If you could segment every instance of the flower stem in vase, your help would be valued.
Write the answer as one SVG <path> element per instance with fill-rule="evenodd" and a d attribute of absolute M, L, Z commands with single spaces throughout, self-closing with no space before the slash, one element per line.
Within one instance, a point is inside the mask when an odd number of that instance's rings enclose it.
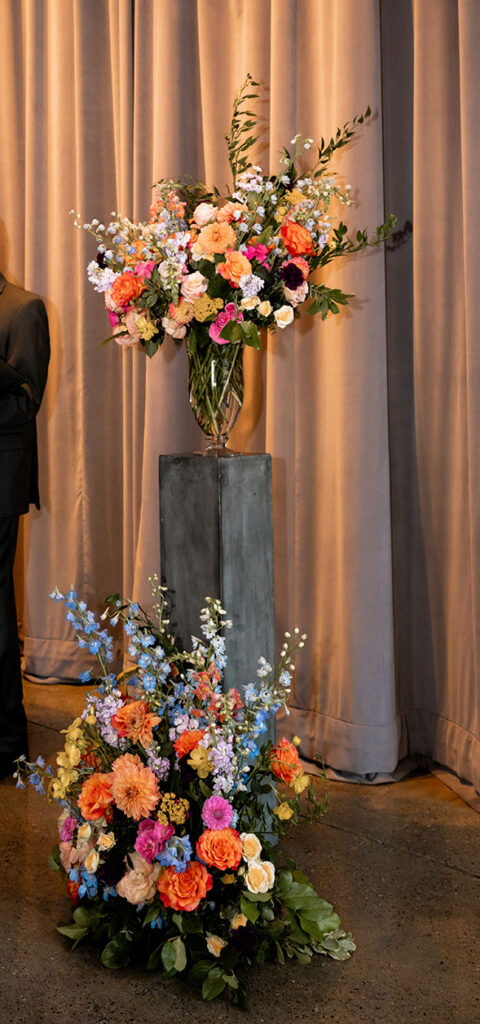
<path fill-rule="evenodd" d="M 206 329 L 189 329 L 187 340 L 189 398 L 193 414 L 204 435 L 205 446 L 200 454 L 215 456 L 229 456 L 237 454 L 227 447 L 229 434 L 242 408 L 244 393 L 243 358 L 243 344 L 231 342 L 221 345 L 211 340 Z"/>

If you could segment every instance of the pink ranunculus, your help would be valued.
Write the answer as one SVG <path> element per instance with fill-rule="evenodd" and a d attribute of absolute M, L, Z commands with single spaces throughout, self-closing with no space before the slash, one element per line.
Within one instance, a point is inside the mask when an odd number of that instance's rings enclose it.
<path fill-rule="evenodd" d="M 155 261 L 151 260 L 146 261 L 139 261 L 134 268 L 134 272 L 137 277 L 143 278 L 150 278 L 153 272 L 155 265 Z"/>
<path fill-rule="evenodd" d="M 266 263 L 266 259 L 269 254 L 268 247 L 261 243 L 256 243 L 258 244 L 248 246 L 244 251 L 244 255 L 251 261 L 254 259 L 258 261 L 262 265 L 268 268 L 269 265 Z"/>
<path fill-rule="evenodd" d="M 208 285 L 207 279 L 199 272 L 195 272 L 184 277 L 181 284 L 180 290 L 183 297 L 188 301 L 192 302 L 201 297 L 206 292 Z"/>
<path fill-rule="evenodd" d="M 166 825 L 158 821 L 147 819 L 140 822 L 137 837 L 135 844 L 135 850 L 142 856 L 144 860 L 150 863 L 154 860 L 158 853 L 163 850 L 166 842 L 174 833 L 174 827 L 170 824 Z"/>

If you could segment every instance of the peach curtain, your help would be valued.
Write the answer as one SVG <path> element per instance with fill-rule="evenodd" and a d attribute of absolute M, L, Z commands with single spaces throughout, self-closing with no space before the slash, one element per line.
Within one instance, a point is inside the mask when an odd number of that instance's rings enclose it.
<path fill-rule="evenodd" d="M 279 632 L 297 622 L 310 636 L 298 669 L 289 728 L 301 735 L 304 755 L 320 752 L 331 767 L 365 775 L 392 771 L 407 751 L 435 758 L 472 781 L 478 768 L 478 521 L 479 473 L 474 455 L 480 424 L 478 405 L 477 297 L 474 250 L 480 213 L 475 176 L 478 152 L 478 45 L 480 10 L 472 0 L 212 0 L 0 0 L 0 132 L 1 264 L 6 276 L 45 297 L 50 319 L 53 354 L 49 382 L 39 421 L 42 510 L 27 516 L 18 568 L 23 590 L 26 671 L 41 681 L 76 677 L 85 665 L 57 606 L 46 598 L 53 585 L 76 587 L 94 607 L 113 589 L 148 599 L 147 577 L 159 562 L 157 454 L 195 449 L 199 435 L 187 403 L 185 353 L 167 345 L 149 364 L 140 352 L 98 347 L 107 330 L 102 299 L 91 291 L 84 271 L 95 244 L 73 228 L 70 209 L 106 220 L 114 209 L 140 219 L 147 215 L 150 186 L 157 177 L 189 174 L 220 186 L 230 180 L 224 139 L 234 93 L 249 70 L 262 85 L 259 162 L 275 171 L 280 148 L 298 130 L 317 138 L 371 105 L 376 116 L 335 163 L 339 175 L 352 184 L 357 203 L 348 213 L 351 227 L 375 226 L 391 208 L 414 221 L 414 239 L 386 258 L 378 249 L 336 266 L 328 277 L 356 296 L 349 310 L 323 324 L 304 321 L 268 341 L 262 354 L 247 352 L 247 402 L 232 441 L 240 449 L 272 452 L 274 463 L 276 609 Z"/>

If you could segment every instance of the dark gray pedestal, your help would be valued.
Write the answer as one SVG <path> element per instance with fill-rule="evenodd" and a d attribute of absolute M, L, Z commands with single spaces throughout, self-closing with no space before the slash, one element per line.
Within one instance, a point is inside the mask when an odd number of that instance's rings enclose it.
<path fill-rule="evenodd" d="M 219 598 L 234 626 L 226 632 L 227 663 L 223 688 L 235 687 L 241 692 L 246 684 L 257 680 L 258 658 L 262 655 L 273 665 L 274 655 L 273 545 L 271 457 L 263 454 L 216 458 L 199 455 L 166 455 L 159 458 L 161 576 L 172 595 L 172 629 L 189 651 L 191 634 L 200 636 L 199 614 L 207 596 Z"/>

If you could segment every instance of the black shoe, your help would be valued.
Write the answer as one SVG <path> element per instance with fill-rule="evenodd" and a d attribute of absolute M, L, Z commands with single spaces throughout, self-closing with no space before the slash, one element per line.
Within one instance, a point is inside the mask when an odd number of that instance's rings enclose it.
<path fill-rule="evenodd" d="M 28 752 L 20 751 L 17 753 L 4 753 L 0 752 L 0 779 L 3 779 L 14 774 L 17 769 L 16 759 L 23 754 L 27 760 L 28 758 Z"/>

